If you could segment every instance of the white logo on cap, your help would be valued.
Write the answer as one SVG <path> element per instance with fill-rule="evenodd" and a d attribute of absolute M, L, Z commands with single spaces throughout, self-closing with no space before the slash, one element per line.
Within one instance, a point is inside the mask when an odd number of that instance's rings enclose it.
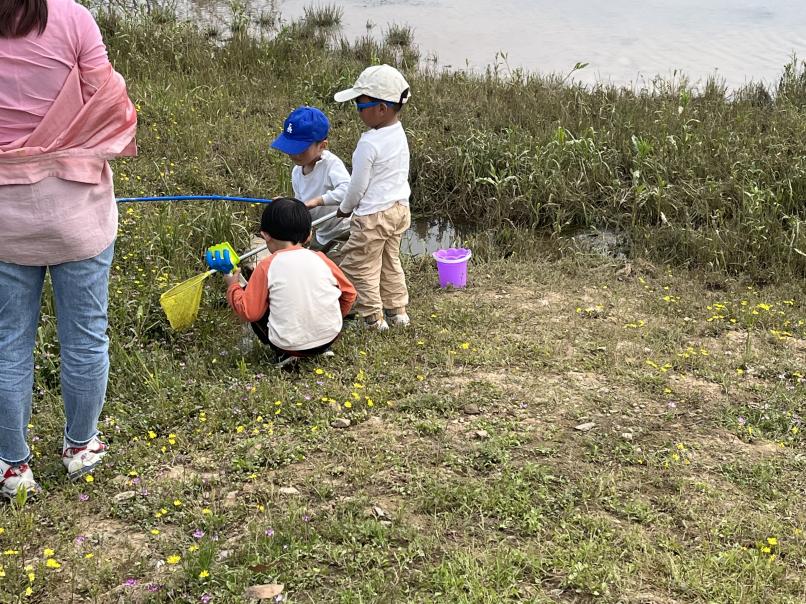
<path fill-rule="evenodd" d="M 286 130 L 288 134 L 290 134 L 294 131 L 293 130 L 292 124 L 289 123 Z"/>

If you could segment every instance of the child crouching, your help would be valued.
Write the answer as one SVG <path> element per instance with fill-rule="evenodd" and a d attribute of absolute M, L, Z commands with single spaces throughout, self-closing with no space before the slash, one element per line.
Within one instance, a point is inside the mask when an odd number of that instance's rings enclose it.
<path fill-rule="evenodd" d="M 309 250 L 302 247 L 311 237 L 311 218 L 308 210 L 301 201 L 291 198 L 280 198 L 267 205 L 261 218 L 261 235 L 272 255 L 258 262 L 245 288 L 240 286 L 238 270 L 224 276 L 228 286 L 227 299 L 234 312 L 244 320 L 251 322 L 260 340 L 276 352 L 278 364 L 285 365 L 300 357 L 313 356 L 327 352 L 340 333 L 344 317 L 349 311 L 356 298 L 356 290 L 340 269 L 322 253 Z"/>

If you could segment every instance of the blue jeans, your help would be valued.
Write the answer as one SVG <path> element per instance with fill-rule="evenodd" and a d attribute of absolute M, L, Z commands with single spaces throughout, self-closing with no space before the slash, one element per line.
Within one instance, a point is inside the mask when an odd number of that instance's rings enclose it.
<path fill-rule="evenodd" d="M 46 270 L 50 272 L 56 310 L 61 362 L 61 387 L 66 419 L 65 436 L 71 444 L 84 445 L 98 435 L 97 424 L 104 402 L 109 372 L 107 319 L 109 272 L 114 252 L 114 243 L 97 256 L 89 259 L 50 266 L 26 266 L 0 262 L 0 460 L 13 465 L 28 461 L 31 456 L 26 440 L 31 413 L 34 372 L 34 350 L 40 314 L 41 297 Z"/>

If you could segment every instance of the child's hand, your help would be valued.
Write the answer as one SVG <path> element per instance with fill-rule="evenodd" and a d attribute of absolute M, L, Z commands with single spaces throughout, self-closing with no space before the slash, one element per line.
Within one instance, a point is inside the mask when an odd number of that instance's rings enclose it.
<path fill-rule="evenodd" d="M 324 200 L 323 196 L 319 196 L 304 202 L 305 205 L 309 210 L 324 205 Z"/>
<path fill-rule="evenodd" d="M 340 209 L 338 209 L 336 213 L 336 217 L 339 218 L 347 218 L 351 216 L 352 212 L 344 212 Z"/>
<path fill-rule="evenodd" d="M 232 273 L 224 275 L 224 279 L 227 286 L 228 287 L 234 283 L 239 283 L 240 269 L 235 269 Z"/>

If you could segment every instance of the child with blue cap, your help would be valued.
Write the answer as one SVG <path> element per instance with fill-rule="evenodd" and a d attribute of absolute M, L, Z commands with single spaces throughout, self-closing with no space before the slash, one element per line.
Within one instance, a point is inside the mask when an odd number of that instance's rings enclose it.
<path fill-rule="evenodd" d="M 285 120 L 283 130 L 272 143 L 271 147 L 288 155 L 294 163 L 291 178 L 294 197 L 303 201 L 311 213 L 311 219 L 316 220 L 332 212 L 343 200 L 350 182 L 350 175 L 341 159 L 328 150 L 329 121 L 325 114 L 315 107 L 302 106 L 293 110 Z M 350 227 L 349 220 L 337 217 L 321 223 L 311 241 L 310 248 L 328 253 L 338 241 L 348 239 Z"/>

